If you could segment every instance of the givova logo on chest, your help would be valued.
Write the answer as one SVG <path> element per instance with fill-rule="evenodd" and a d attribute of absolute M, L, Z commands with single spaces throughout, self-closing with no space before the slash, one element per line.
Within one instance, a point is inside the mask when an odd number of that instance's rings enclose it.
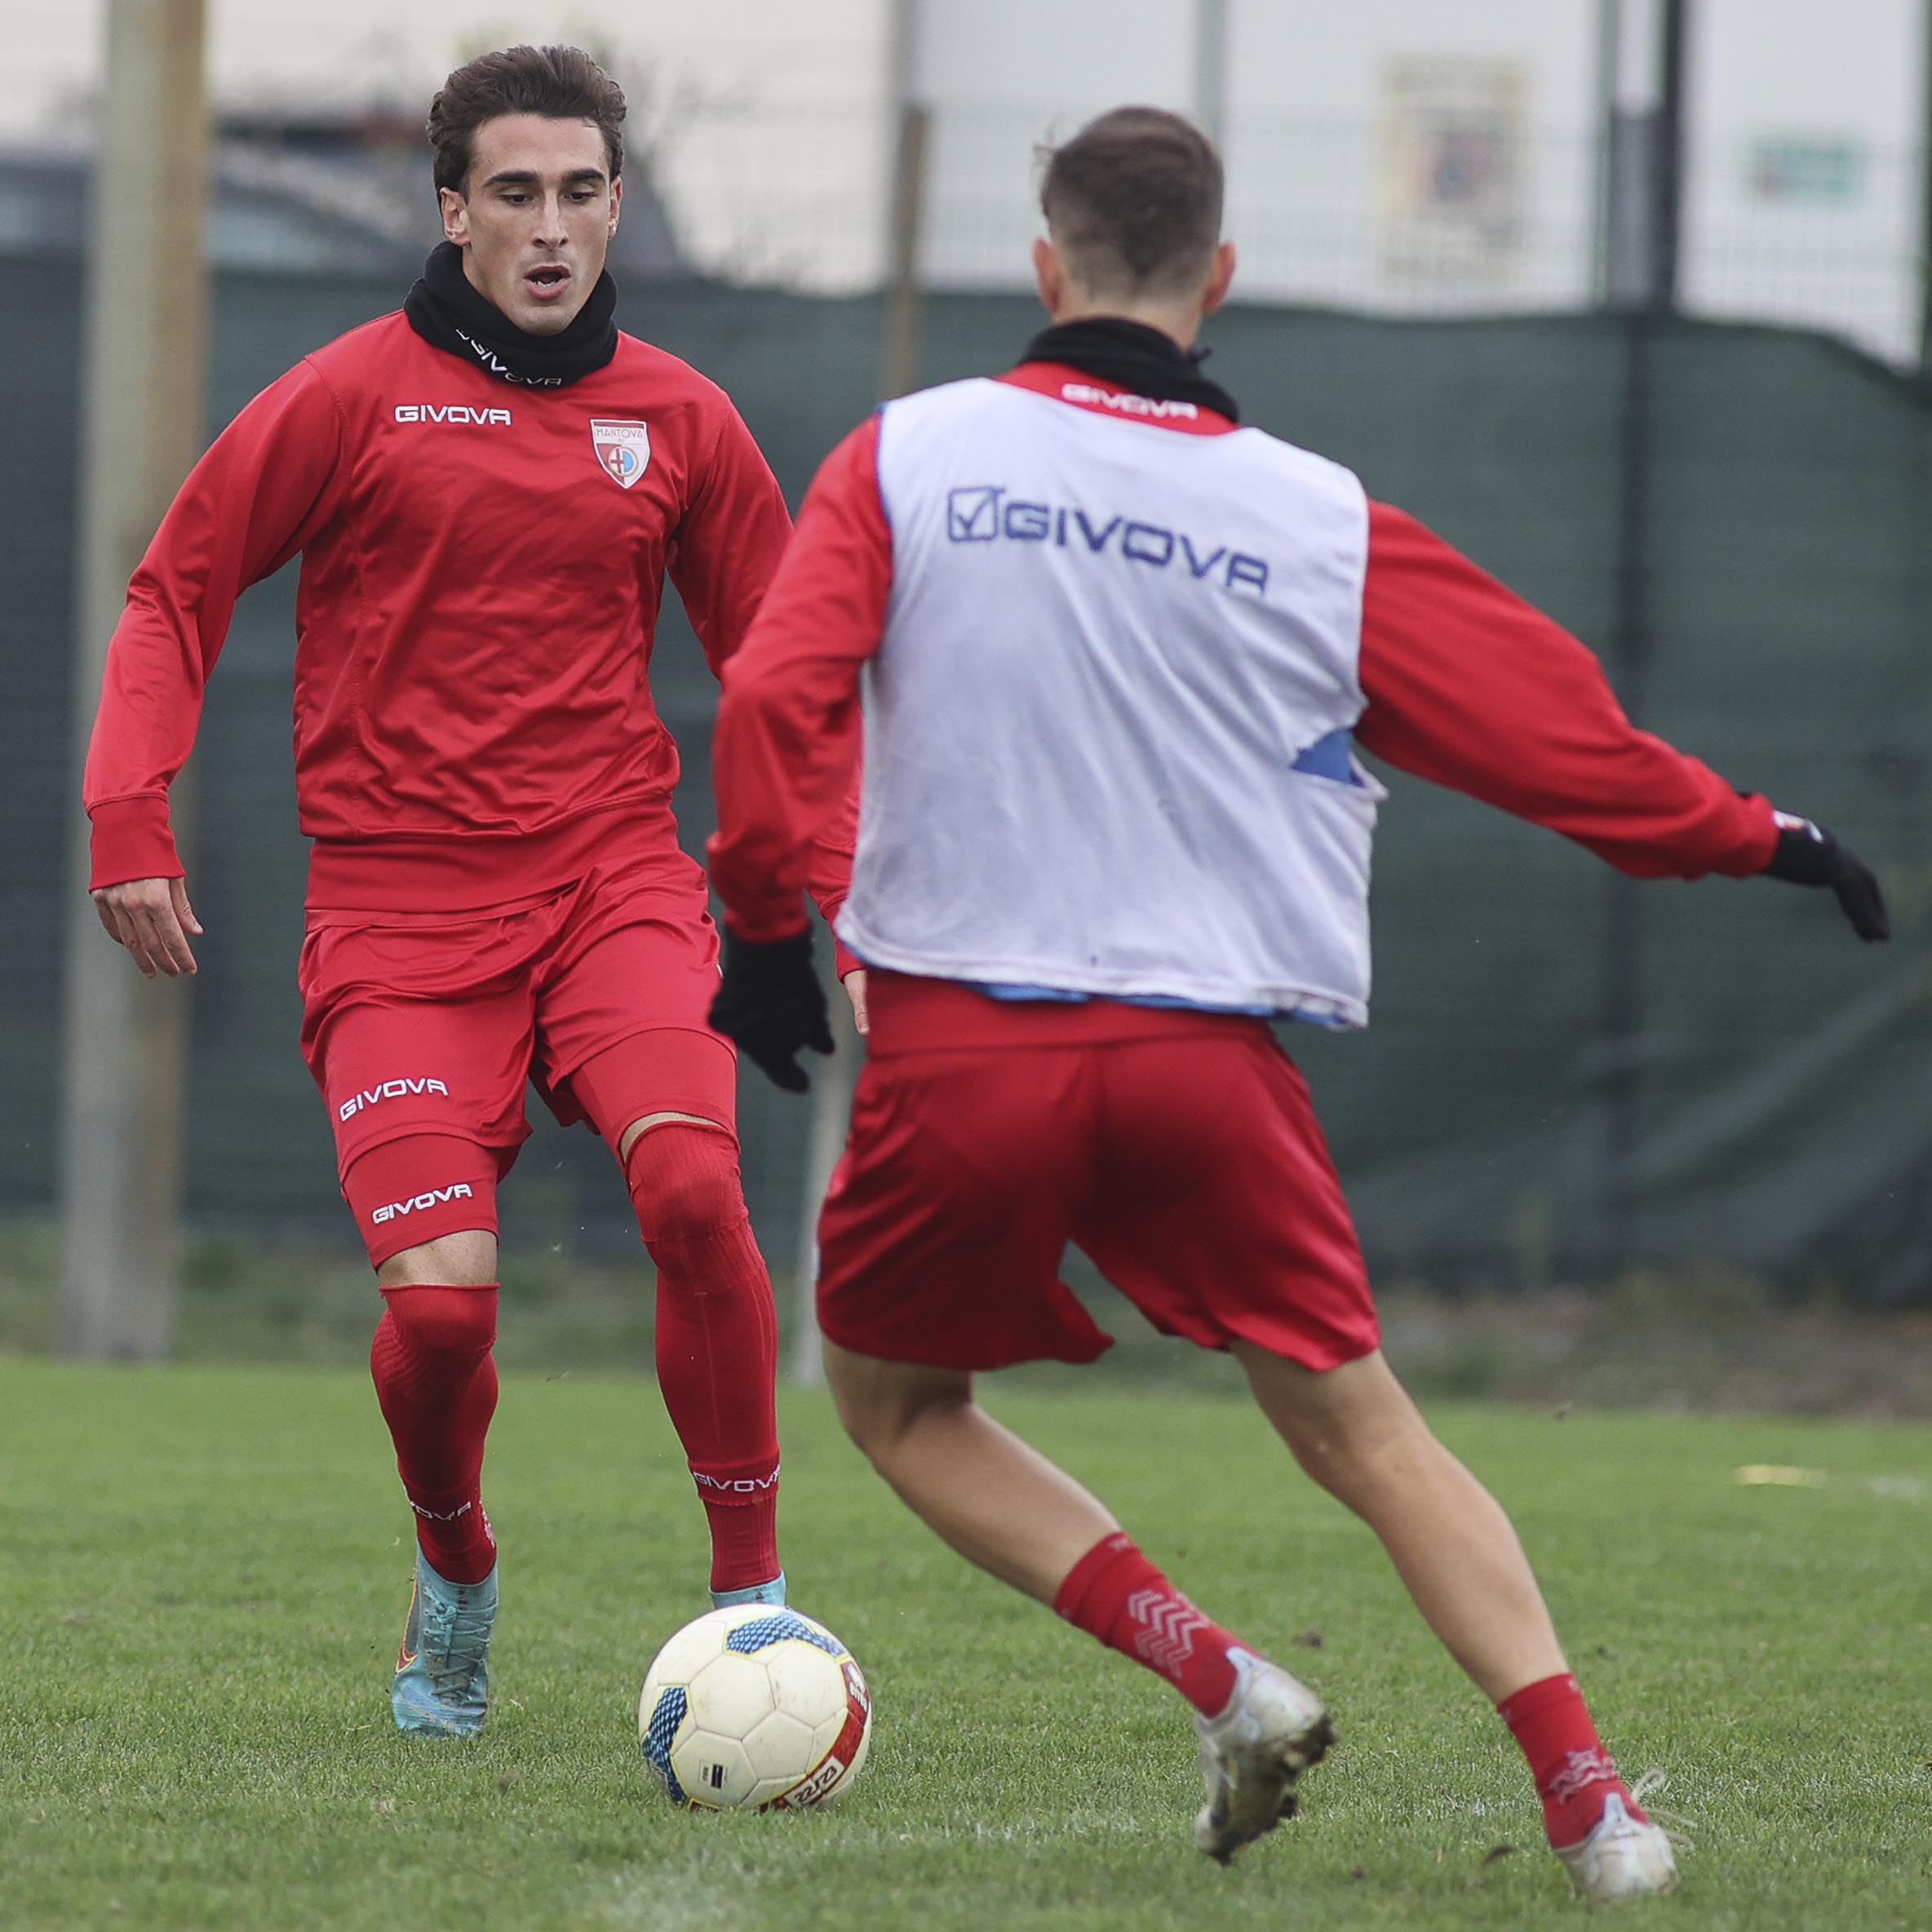
<path fill-rule="evenodd" d="M 1266 596 L 1270 569 L 1266 561 L 1223 543 L 1207 543 L 1159 521 L 1114 514 L 1103 518 L 1078 506 L 1058 505 L 1021 497 L 1002 485 L 960 486 L 948 490 L 946 534 L 952 544 L 1011 543 L 1037 543 L 1126 561 L 1156 569 L 1182 569 L 1192 580 L 1260 597 Z"/>
<path fill-rule="evenodd" d="M 395 422 L 405 424 L 429 423 L 463 425 L 480 428 L 512 426 L 512 418 L 509 409 L 499 407 L 481 408 L 467 405 L 405 404 L 395 405 L 393 414 Z"/>

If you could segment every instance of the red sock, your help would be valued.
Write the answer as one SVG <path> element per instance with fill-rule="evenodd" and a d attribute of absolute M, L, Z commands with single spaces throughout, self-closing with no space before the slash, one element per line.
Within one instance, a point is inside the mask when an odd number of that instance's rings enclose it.
<path fill-rule="evenodd" d="M 1644 1819 L 1597 1733 L 1575 1677 L 1565 1673 L 1532 1683 L 1505 1699 L 1496 1707 L 1525 1753 L 1544 1806 L 1546 1828 L 1552 1846 L 1567 1847 L 1581 1841 L 1600 1821 L 1609 1795 L 1620 1795 L 1634 1819 Z"/>
<path fill-rule="evenodd" d="M 1241 1640 L 1208 1620 L 1150 1562 L 1130 1537 L 1118 1531 L 1099 1542 L 1077 1562 L 1056 1592 L 1054 1612 L 1100 1641 L 1167 1678 L 1204 1715 L 1216 1716 L 1227 1707 L 1234 1690 L 1237 1673 L 1227 1652 Z"/>
<path fill-rule="evenodd" d="M 769 1582 L 780 1573 L 775 1527 L 780 1459 L 774 1412 L 778 1328 L 769 1274 L 752 1237 L 742 1190 L 736 1141 L 720 1130 L 671 1123 L 640 1135 L 627 1161 L 627 1175 L 645 1243 L 658 1272 L 654 1351 L 661 1390 L 706 1509 L 711 1540 L 711 1589 L 721 1592 Z"/>
<path fill-rule="evenodd" d="M 480 1480 L 486 1432 L 496 1405 L 499 1380 L 491 1351 L 496 1335 L 498 1288 L 492 1286 L 404 1286 L 383 1289 L 387 1307 L 371 1344 L 370 1366 L 382 1411 L 390 1429 L 406 1496 L 416 1515 L 419 1544 L 432 1568 L 452 1584 L 481 1582 L 496 1562 L 496 1544 L 481 1500 Z"/>

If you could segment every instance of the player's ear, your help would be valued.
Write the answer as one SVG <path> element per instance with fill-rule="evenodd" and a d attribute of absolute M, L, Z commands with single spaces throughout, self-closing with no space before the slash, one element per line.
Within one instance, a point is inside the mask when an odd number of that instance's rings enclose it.
<path fill-rule="evenodd" d="M 618 228 L 623 192 L 623 179 L 620 176 L 613 179 L 611 185 L 609 213 L 607 235 L 614 237 Z"/>
<path fill-rule="evenodd" d="M 1057 247 L 1047 237 L 1036 237 L 1032 245 L 1032 261 L 1039 295 L 1049 316 L 1057 317 L 1066 298 L 1067 277 L 1063 261 Z"/>
<path fill-rule="evenodd" d="M 445 239 L 459 247 L 466 246 L 469 239 L 467 199 L 459 191 L 445 188 L 437 191 Z"/>
<path fill-rule="evenodd" d="M 1203 297 L 1202 309 L 1203 314 L 1213 313 L 1226 299 L 1237 267 L 1237 255 L 1234 243 L 1224 239 L 1217 246 Z"/>

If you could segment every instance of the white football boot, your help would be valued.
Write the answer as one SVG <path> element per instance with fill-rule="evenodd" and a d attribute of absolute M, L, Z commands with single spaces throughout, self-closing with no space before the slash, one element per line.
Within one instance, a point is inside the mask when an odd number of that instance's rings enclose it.
<path fill-rule="evenodd" d="M 1222 1863 L 1296 1811 L 1296 1785 L 1301 1775 L 1323 1757 L 1336 1739 L 1332 1725 L 1317 1695 L 1277 1665 L 1237 1647 L 1228 1652 L 1238 1678 L 1228 1706 L 1217 1717 L 1195 1717 L 1206 1800 L 1197 1815 L 1194 1837 L 1198 1850 Z"/>
<path fill-rule="evenodd" d="M 1656 1821 L 1643 1822 L 1631 1816 L 1620 1794 L 1611 1793 L 1598 1824 L 1576 1846 L 1555 1848 L 1578 1896 L 1592 1903 L 1611 1903 L 1668 1892 L 1678 1880 L 1671 1834 Z M 1647 1773 L 1633 1788 L 1633 1796 L 1638 1802 L 1665 1782 L 1663 1772 Z"/>

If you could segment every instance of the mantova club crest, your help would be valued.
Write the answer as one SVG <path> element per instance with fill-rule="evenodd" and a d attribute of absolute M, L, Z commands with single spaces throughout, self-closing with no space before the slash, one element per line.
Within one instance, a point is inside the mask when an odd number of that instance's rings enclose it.
<path fill-rule="evenodd" d="M 650 448 L 648 425 L 642 420 L 592 420 L 590 428 L 597 461 L 606 473 L 624 490 L 632 487 L 645 474 L 649 459 Z"/>

